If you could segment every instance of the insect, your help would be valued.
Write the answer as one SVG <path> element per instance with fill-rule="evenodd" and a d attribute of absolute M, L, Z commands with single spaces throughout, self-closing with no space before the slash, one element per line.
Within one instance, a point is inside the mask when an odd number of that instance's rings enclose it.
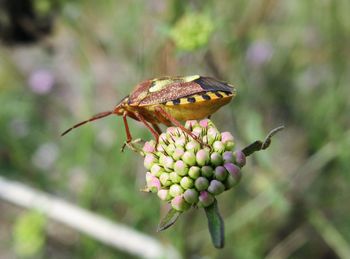
<path fill-rule="evenodd" d="M 60 135 L 63 136 L 72 130 L 89 122 L 103 118 L 113 114 L 122 116 L 125 128 L 127 138 L 126 143 L 130 143 L 132 139 L 127 120 L 127 116 L 144 124 L 150 131 L 157 141 L 161 131 L 158 125 L 161 124 L 168 126 L 174 125 L 180 128 L 196 140 L 198 138 L 184 127 L 179 121 L 193 120 L 206 118 L 215 112 L 222 106 L 228 103 L 236 94 L 236 90 L 233 86 L 210 77 L 206 77 L 195 75 L 194 76 L 178 77 L 165 77 L 147 80 L 138 84 L 133 91 L 116 105 L 113 110 L 104 112 L 97 114 L 89 119 L 81 122 L 68 129 Z"/>

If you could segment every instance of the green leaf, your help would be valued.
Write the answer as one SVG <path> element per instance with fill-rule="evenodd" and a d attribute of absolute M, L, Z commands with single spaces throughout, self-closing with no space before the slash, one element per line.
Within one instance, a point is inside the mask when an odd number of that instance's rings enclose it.
<path fill-rule="evenodd" d="M 213 244 L 216 248 L 223 248 L 224 246 L 224 223 L 219 211 L 217 204 L 217 203 L 216 199 L 211 206 L 205 208 L 206 215 L 208 220 L 208 224 L 209 230 Z"/>
<path fill-rule="evenodd" d="M 158 232 L 162 231 L 168 228 L 174 224 L 178 218 L 180 216 L 181 212 L 176 210 L 172 208 L 171 208 L 166 215 L 161 221 L 158 226 L 157 231 Z"/>

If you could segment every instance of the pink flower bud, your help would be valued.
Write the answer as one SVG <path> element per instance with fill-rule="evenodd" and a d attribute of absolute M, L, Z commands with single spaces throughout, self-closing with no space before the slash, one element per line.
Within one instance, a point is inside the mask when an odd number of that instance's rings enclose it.
<path fill-rule="evenodd" d="M 187 129 L 192 129 L 199 124 L 198 123 L 196 120 L 188 120 L 187 122 L 186 120 L 185 127 Z"/>
<path fill-rule="evenodd" d="M 145 142 L 143 149 L 144 152 L 149 153 L 155 152 L 155 144 L 152 140 L 152 142 L 150 141 L 146 141 L 148 142 Z"/>
<path fill-rule="evenodd" d="M 147 186 L 150 190 L 150 191 L 154 193 L 161 189 L 161 184 L 159 180 L 160 179 L 154 178 L 152 179 L 148 182 L 147 181 Z"/>
<path fill-rule="evenodd" d="M 234 141 L 234 138 L 230 132 L 222 132 L 221 135 L 221 140 L 224 144 L 225 143 L 229 141 Z"/>
<path fill-rule="evenodd" d="M 201 191 L 200 193 L 198 206 L 203 207 L 207 207 L 211 205 L 214 201 L 215 200 L 213 195 L 212 195 L 206 191 Z"/>
<path fill-rule="evenodd" d="M 204 119 L 200 121 L 199 122 L 200 126 L 204 128 L 207 128 L 209 125 L 209 119 Z"/>
<path fill-rule="evenodd" d="M 243 167 L 246 163 L 246 157 L 242 151 L 241 150 L 237 150 L 235 153 L 236 163 L 238 166 Z"/>
<path fill-rule="evenodd" d="M 173 198 L 171 202 L 172 207 L 176 210 L 180 211 L 184 211 L 190 208 L 190 206 L 185 200 L 182 196 L 177 196 Z"/>

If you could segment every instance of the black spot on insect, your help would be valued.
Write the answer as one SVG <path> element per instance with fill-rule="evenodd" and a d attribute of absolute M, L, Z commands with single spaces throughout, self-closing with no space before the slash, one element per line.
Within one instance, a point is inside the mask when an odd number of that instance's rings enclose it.
<path fill-rule="evenodd" d="M 179 105 L 181 101 L 179 100 L 181 99 L 174 99 L 176 100 L 172 100 L 172 103 L 175 105 Z"/>
<path fill-rule="evenodd" d="M 224 96 L 218 92 L 214 92 L 214 93 L 218 98 L 222 98 Z"/>
<path fill-rule="evenodd" d="M 206 94 L 203 94 L 201 95 L 204 100 L 209 100 L 212 98 L 210 96 Z"/>
<path fill-rule="evenodd" d="M 189 103 L 195 103 L 196 101 L 197 100 L 193 97 L 188 97 L 187 100 Z"/>

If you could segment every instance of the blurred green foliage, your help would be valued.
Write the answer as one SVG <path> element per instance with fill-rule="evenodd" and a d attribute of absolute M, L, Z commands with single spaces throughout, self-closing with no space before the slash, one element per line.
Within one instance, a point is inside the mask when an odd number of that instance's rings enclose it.
<path fill-rule="evenodd" d="M 171 37 L 174 41 L 178 49 L 188 51 L 192 51 L 207 45 L 210 37 L 214 29 L 214 26 L 209 16 L 202 14 L 195 13 L 189 12 L 191 13 L 184 14 L 179 21 L 176 22 L 170 33 Z"/>
<path fill-rule="evenodd" d="M 49 1 L 34 1 L 38 10 L 54 19 L 53 32 L 30 44 L 5 44 L 0 47 L 0 174 L 36 187 L 71 201 L 116 221 L 123 223 L 176 246 L 186 258 L 202 257 L 215 258 L 346 258 L 349 254 L 350 230 L 348 201 L 350 196 L 349 182 L 350 156 L 350 89 L 348 85 L 350 78 L 350 21 L 349 16 L 350 4 L 349 0 L 319 1 L 279 1 L 275 0 L 225 1 L 140 1 Z M 159 234 L 155 230 L 162 211 L 157 197 L 139 192 L 145 183 L 142 159 L 130 151 L 119 152 L 125 136 L 121 118 L 108 118 L 76 130 L 61 139 L 58 134 L 74 123 L 102 110 L 109 110 L 139 82 L 145 79 L 165 75 L 188 75 L 193 74 L 210 75 L 237 85 L 238 94 L 235 100 L 215 114 L 212 118 L 220 129 L 233 131 L 241 148 L 257 139 L 262 139 L 270 129 L 282 124 L 286 126 L 285 130 L 274 138 L 271 148 L 254 156 L 245 169 L 242 183 L 234 190 L 223 195 L 219 201 L 226 227 L 226 247 L 220 251 L 211 246 L 203 210 L 197 210 L 184 214 L 172 229 Z M 67 258 L 123 258 L 128 257 L 85 236 L 58 244 L 59 236 L 47 238 L 42 257 L 47 258 L 49 252 L 60 255 L 63 249 Z M 137 122 L 129 121 L 134 138 L 150 139 L 151 134 Z M 1 212 L 1 224 L 11 222 L 7 216 L 12 212 Z M 0 25 L 7 24 L 7 15 L 0 9 Z M 11 251 L 10 246 L 0 246 L 0 256 Z"/>
<path fill-rule="evenodd" d="M 32 257 L 37 256 L 41 252 L 44 247 L 45 243 L 45 235 L 44 231 L 46 219 L 43 215 L 37 212 L 33 211 L 29 211 L 19 216 L 15 223 L 14 228 L 13 236 L 15 253 L 21 257 Z"/>

